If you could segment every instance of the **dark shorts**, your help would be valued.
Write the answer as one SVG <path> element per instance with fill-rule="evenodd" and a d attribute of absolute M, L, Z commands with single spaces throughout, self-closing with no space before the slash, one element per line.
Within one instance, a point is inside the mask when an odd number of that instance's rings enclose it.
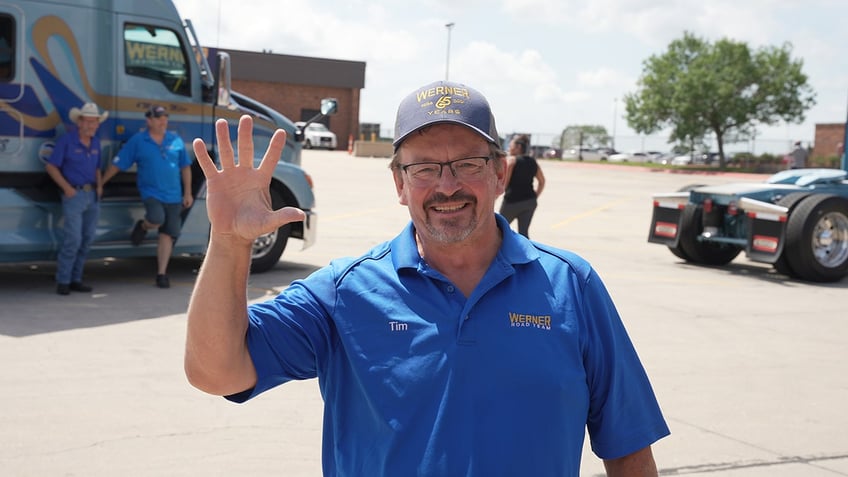
<path fill-rule="evenodd" d="M 174 204 L 164 203 L 154 198 L 149 198 L 143 200 L 146 211 L 145 218 L 150 224 L 160 224 L 158 231 L 175 239 L 179 236 L 181 228 L 181 220 L 182 204 L 178 203 Z"/>

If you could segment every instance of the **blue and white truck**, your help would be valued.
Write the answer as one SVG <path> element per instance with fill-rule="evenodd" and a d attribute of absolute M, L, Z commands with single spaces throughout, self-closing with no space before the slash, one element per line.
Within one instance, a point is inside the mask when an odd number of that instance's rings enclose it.
<path fill-rule="evenodd" d="M 311 179 L 300 166 L 302 135 L 287 117 L 231 89 L 229 55 L 203 49 L 189 20 L 183 20 L 170 0 L 76 0 L 72 1 L 32 0 L 9 2 L 0 0 L 0 262 L 33 262 L 54 260 L 62 235 L 61 193 L 45 172 L 44 162 L 57 138 L 73 126 L 68 118 L 69 110 L 91 100 L 110 114 L 96 132 L 102 143 L 103 169 L 130 136 L 145 126 L 144 111 L 153 103 L 169 110 L 169 128 L 185 139 L 190 156 L 194 154 L 189 144 L 196 136 L 203 139 L 216 157 L 215 121 L 223 117 L 230 122 L 233 135 L 241 114 L 253 115 L 256 154 L 261 156 L 275 128 L 287 130 L 288 141 L 269 188 L 274 208 L 291 205 L 305 211 L 307 220 L 285 226 L 255 241 L 252 266 L 254 272 L 266 271 L 278 262 L 290 236 L 302 240 L 304 248 L 314 243 L 317 223 Z M 96 237 L 89 258 L 156 256 L 155 239 L 134 248 L 129 239 L 133 224 L 145 214 L 136 186 L 133 170 L 117 175 L 104 189 Z M 204 176 L 195 162 L 192 177 L 193 206 L 184 212 L 181 234 L 174 247 L 174 254 L 204 255 L 210 231 L 206 209 Z M 322 101 L 322 114 L 333 114 L 337 106 L 334 99 Z"/>

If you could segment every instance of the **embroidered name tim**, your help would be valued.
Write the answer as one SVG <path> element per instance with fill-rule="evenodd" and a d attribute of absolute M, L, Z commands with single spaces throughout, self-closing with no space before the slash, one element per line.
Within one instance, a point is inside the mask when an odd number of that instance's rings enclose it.
<path fill-rule="evenodd" d="M 551 330 L 551 315 L 535 315 L 512 313 L 511 311 L 509 314 L 510 323 L 512 327 L 531 327 L 548 330 Z"/>

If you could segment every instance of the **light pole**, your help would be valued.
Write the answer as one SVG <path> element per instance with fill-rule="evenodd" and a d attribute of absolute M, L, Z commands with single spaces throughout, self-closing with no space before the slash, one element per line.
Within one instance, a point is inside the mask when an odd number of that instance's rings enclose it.
<path fill-rule="evenodd" d="M 612 134 L 611 147 L 614 151 L 615 149 L 616 123 L 617 121 L 617 98 L 614 98 L 613 119 L 612 130 Z"/>
<path fill-rule="evenodd" d="M 445 80 L 448 81 L 449 79 L 449 73 L 450 51 L 451 31 L 455 23 L 451 22 L 445 25 L 447 30 L 447 41 L 446 64 L 446 69 Z"/>

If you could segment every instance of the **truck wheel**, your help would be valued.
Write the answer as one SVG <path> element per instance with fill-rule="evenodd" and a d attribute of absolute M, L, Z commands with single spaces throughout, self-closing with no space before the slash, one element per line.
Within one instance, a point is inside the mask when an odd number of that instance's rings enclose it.
<path fill-rule="evenodd" d="M 725 265 L 734 259 L 742 251 L 739 247 L 723 244 L 703 242 L 697 239 L 702 232 L 702 206 L 690 203 L 682 210 L 679 243 L 680 248 L 689 261 L 695 263 L 714 266 Z"/>
<path fill-rule="evenodd" d="M 681 240 L 678 240 L 678 245 L 674 247 L 668 246 L 669 250 L 676 256 L 686 261 L 693 261 L 693 259 L 682 249 L 681 245 Z M 687 192 L 700 187 L 704 186 L 706 184 L 689 184 L 682 187 L 677 190 L 679 192 Z"/>
<path fill-rule="evenodd" d="M 286 246 L 291 230 L 291 224 L 287 224 L 282 226 L 275 231 L 258 237 L 253 244 L 251 258 L 251 273 L 262 273 L 274 267 L 279 260 Z M 272 187 L 270 191 L 272 202 L 272 209 L 277 210 L 287 205 L 285 202 L 281 193 Z"/>
<path fill-rule="evenodd" d="M 792 269 L 787 258 L 786 247 L 784 249 L 777 261 L 772 265 L 778 273 L 794 278 L 800 278 Z M 809 196 L 810 193 L 802 192 L 788 194 L 779 200 L 776 204 L 788 208 L 791 214 L 795 207 L 800 201 Z"/>
<path fill-rule="evenodd" d="M 848 274 L 848 200 L 837 196 L 828 195 L 812 195 L 801 202 L 789 216 L 787 223 L 785 253 L 790 267 L 800 279 L 815 282 L 831 282 L 840 280 Z"/>

